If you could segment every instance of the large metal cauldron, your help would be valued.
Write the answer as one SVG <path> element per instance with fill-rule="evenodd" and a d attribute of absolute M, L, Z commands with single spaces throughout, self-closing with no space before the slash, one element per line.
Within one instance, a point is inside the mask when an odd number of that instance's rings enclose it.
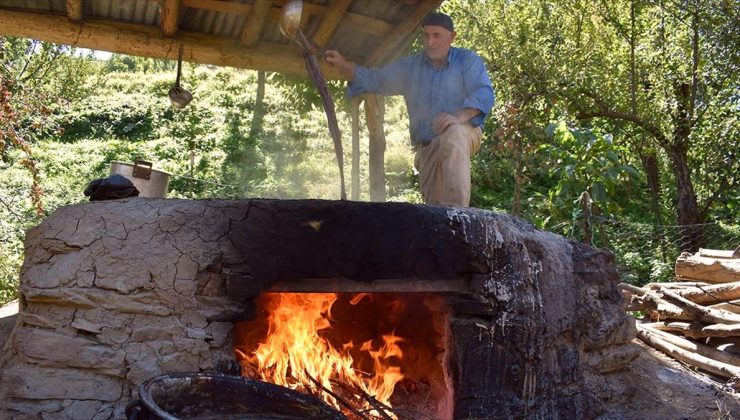
<path fill-rule="evenodd" d="M 139 399 L 127 405 L 126 414 L 129 420 L 166 419 L 216 419 L 220 420 L 237 419 L 347 419 L 341 413 L 314 397 L 281 386 L 241 377 L 229 376 L 213 373 L 167 374 L 153 378 L 141 384 L 139 388 Z"/>

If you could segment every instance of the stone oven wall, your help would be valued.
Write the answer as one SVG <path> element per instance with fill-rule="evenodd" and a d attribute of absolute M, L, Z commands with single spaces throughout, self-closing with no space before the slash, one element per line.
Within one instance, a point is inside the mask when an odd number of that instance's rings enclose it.
<path fill-rule="evenodd" d="M 162 373 L 234 370 L 231 330 L 234 322 L 253 317 L 252 299 L 278 282 L 284 286 L 294 280 L 320 288 L 350 280 L 374 290 L 378 282 L 422 285 L 426 282 L 445 292 L 453 312 L 449 325 L 454 340 L 448 360 L 455 392 L 455 418 L 532 417 L 562 418 L 593 417 L 599 413 L 601 376 L 625 366 L 637 355 L 629 343 L 635 334 L 633 322 L 623 311 L 611 255 L 568 241 L 557 235 L 543 232 L 516 218 L 479 210 L 387 203 L 258 200 L 216 201 L 136 199 L 91 203 L 62 208 L 27 234 L 26 257 L 21 276 L 21 310 L 0 362 L 0 418 L 122 418 L 126 403 L 136 397 L 136 387 L 145 380 Z"/>

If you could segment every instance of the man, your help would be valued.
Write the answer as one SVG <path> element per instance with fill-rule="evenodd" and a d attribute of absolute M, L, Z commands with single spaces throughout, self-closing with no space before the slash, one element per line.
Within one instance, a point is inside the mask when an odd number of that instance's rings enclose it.
<path fill-rule="evenodd" d="M 451 46 L 455 36 L 452 19 L 447 15 L 439 13 L 430 13 L 423 22 L 423 53 L 405 57 L 378 69 L 369 69 L 347 61 L 338 51 L 327 51 L 324 56 L 327 62 L 338 69 L 350 82 L 347 93 L 349 97 L 366 92 L 388 95 L 403 95 L 409 112 L 411 138 L 416 148 L 415 166 L 419 172 L 422 193 L 427 204 L 432 204 L 467 207 L 470 201 L 470 158 L 479 150 L 482 134 L 481 128 L 494 103 L 494 93 L 483 63 L 480 57 L 472 51 Z"/>

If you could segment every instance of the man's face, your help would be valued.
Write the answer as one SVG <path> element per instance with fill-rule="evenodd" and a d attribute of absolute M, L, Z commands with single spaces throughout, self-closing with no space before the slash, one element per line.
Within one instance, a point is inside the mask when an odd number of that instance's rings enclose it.
<path fill-rule="evenodd" d="M 439 26 L 425 26 L 423 29 L 423 44 L 424 50 L 430 60 L 436 63 L 441 63 L 446 59 L 456 33 Z"/>

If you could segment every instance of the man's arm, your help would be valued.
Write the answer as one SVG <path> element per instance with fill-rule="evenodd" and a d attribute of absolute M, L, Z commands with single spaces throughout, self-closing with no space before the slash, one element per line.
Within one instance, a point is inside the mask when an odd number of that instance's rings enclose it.
<path fill-rule="evenodd" d="M 397 60 L 381 68 L 367 68 L 353 63 L 345 59 L 339 52 L 332 50 L 325 51 L 325 59 L 328 64 L 338 69 L 342 75 L 350 81 L 347 92 L 349 98 L 365 92 L 386 95 L 396 95 L 403 94 L 408 87 L 409 69 L 409 57 Z"/>
<path fill-rule="evenodd" d="M 354 69 L 355 65 L 351 62 L 346 60 L 338 51 L 332 50 L 326 50 L 324 56 L 325 61 L 330 65 L 337 68 L 342 76 L 344 76 L 347 80 L 352 81 L 354 77 Z"/>

